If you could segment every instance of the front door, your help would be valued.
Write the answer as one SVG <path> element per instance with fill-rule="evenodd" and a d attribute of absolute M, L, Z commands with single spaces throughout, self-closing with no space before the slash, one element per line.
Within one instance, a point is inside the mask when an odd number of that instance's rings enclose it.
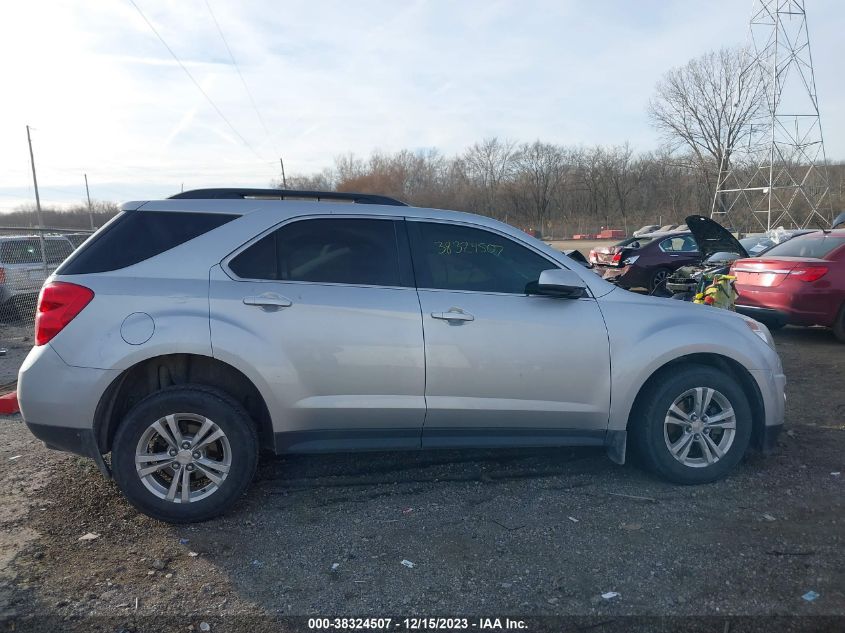
<path fill-rule="evenodd" d="M 610 398 L 609 343 L 603 319 L 594 298 L 566 299 L 525 294 L 527 284 L 537 281 L 541 271 L 562 266 L 504 234 L 469 225 L 408 219 L 425 338 L 427 415 L 423 432 L 423 446 L 585 444 L 602 443 L 607 426 Z"/>
<path fill-rule="evenodd" d="M 425 413 L 423 337 L 419 304 L 413 282 L 402 220 L 334 217 L 295 220 L 261 238 L 212 271 L 210 291 L 211 333 L 215 357 L 247 359 L 258 381 L 264 381 L 273 401 L 268 403 L 279 450 L 314 451 L 418 447 Z"/>

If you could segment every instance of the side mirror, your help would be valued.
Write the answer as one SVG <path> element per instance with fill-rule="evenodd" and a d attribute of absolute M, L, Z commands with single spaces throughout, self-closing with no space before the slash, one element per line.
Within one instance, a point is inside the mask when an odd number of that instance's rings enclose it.
<path fill-rule="evenodd" d="M 533 294 L 565 298 L 578 298 L 584 296 L 586 289 L 586 283 L 573 271 L 561 269 L 549 269 L 541 272 L 538 282 L 535 284 L 529 284 L 528 294 Z"/>

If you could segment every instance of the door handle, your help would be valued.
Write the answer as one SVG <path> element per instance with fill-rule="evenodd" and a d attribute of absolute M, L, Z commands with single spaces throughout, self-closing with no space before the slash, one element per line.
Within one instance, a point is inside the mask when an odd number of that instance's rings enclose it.
<path fill-rule="evenodd" d="M 246 305 L 262 307 L 279 308 L 289 307 L 292 305 L 292 301 L 279 295 L 267 294 L 261 294 L 263 295 L 244 297 L 242 302 Z"/>
<path fill-rule="evenodd" d="M 467 322 L 474 321 L 474 316 L 458 309 L 453 308 L 446 312 L 432 312 L 431 314 L 432 318 L 450 321 L 456 321 Z"/>

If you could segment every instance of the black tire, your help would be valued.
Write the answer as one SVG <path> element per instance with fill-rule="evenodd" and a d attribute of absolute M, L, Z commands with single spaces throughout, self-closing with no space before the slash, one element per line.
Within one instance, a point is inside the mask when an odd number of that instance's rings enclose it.
<path fill-rule="evenodd" d="M 649 287 L 648 289 L 650 293 L 659 296 L 668 296 L 669 292 L 665 286 L 666 279 L 673 273 L 669 268 L 659 268 L 653 271 L 649 279 Z"/>
<path fill-rule="evenodd" d="M 629 425 L 629 438 L 639 462 L 647 469 L 670 482 L 687 485 L 708 483 L 724 477 L 741 461 L 748 447 L 752 431 L 752 416 L 747 397 L 734 378 L 719 370 L 708 366 L 690 364 L 658 374 L 640 398 Z M 668 448 L 664 434 L 664 421 L 670 408 L 677 398 L 687 391 L 697 387 L 707 387 L 714 389 L 727 399 L 735 414 L 736 426 L 732 443 L 721 458 L 709 465 L 698 467 L 688 466 L 674 457 Z M 691 449 L 690 455 L 695 451 L 702 451 L 700 447 Z"/>
<path fill-rule="evenodd" d="M 840 309 L 832 328 L 834 334 L 837 340 L 842 343 L 845 343 L 845 304 L 844 302 Z"/>
<path fill-rule="evenodd" d="M 200 385 L 184 385 L 165 388 L 146 397 L 128 412 L 117 429 L 112 448 L 112 468 L 115 481 L 130 503 L 143 513 L 156 519 L 170 523 L 187 523 L 204 521 L 224 513 L 242 496 L 254 477 L 258 459 L 258 439 L 255 424 L 240 404 L 221 391 Z M 231 465 L 221 484 L 207 497 L 187 503 L 174 502 L 157 496 L 145 486 L 136 470 L 135 461 L 136 448 L 150 425 L 168 415 L 178 413 L 202 416 L 212 421 L 225 435 L 231 454 Z M 164 468 L 161 472 L 168 474 L 173 472 Z"/>

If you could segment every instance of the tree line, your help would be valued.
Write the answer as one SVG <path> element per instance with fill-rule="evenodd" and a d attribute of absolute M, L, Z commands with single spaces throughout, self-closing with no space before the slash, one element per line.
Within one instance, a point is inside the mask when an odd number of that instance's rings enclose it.
<path fill-rule="evenodd" d="M 317 173 L 287 177 L 287 189 L 374 193 L 391 196 L 415 206 L 462 210 L 490 216 L 549 238 L 598 233 L 603 228 L 621 229 L 627 234 L 645 224 L 680 224 L 688 214 L 710 215 L 719 176 L 735 168 L 741 181 L 747 181 L 764 158 L 743 151 L 756 127 L 758 136 L 767 118 L 766 77 L 751 70 L 742 48 L 713 51 L 666 72 L 655 88 L 647 113 L 661 140 L 660 150 L 639 152 L 627 143 L 605 146 L 562 145 L 539 140 L 523 142 L 492 137 L 476 142 L 457 154 L 448 157 L 436 149 L 418 151 L 374 152 L 366 158 L 348 154 L 335 157 L 334 164 Z M 829 189 L 825 206 L 837 213 L 845 208 L 845 163 L 827 163 Z M 46 208 L 43 215 L 46 226 L 84 228 L 89 225 L 89 211 L 84 204 L 64 212 Z M 742 232 L 761 230 L 751 209 L 732 211 L 726 222 Z M 35 226 L 35 210 L 28 207 L 0 217 L 0 226 Z M 96 227 L 118 210 L 112 202 L 97 202 L 94 209 Z M 795 165 L 777 165 L 777 171 L 785 173 Z M 282 187 L 283 183 L 275 180 L 270 186 Z"/>

